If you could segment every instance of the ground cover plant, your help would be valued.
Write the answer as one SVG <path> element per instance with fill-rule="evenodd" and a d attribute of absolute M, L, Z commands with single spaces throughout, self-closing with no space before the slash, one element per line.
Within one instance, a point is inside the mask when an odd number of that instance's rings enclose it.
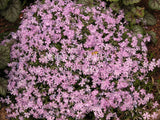
<path fill-rule="evenodd" d="M 138 6 L 137 4 L 141 2 L 141 0 L 106 0 L 107 2 L 111 2 L 110 6 L 113 10 L 118 11 L 122 8 L 123 8 L 125 12 L 125 16 L 126 20 L 127 20 L 133 24 L 136 24 L 136 19 L 141 19 L 142 24 L 152 25 L 156 24 L 156 20 L 154 16 L 150 13 L 143 7 Z M 158 0 L 149 0 L 145 2 L 149 3 L 148 4 L 150 9 L 160 10 L 160 1 Z"/>
<path fill-rule="evenodd" d="M 12 23 L 16 22 L 19 17 L 20 14 L 22 9 L 26 6 L 34 2 L 35 1 L 37 0 L 0 0 L 0 17 L 2 17 L 2 16 L 8 21 Z"/>
<path fill-rule="evenodd" d="M 135 33 L 124 27 L 127 23 L 124 18 L 124 14 L 122 10 L 117 14 L 113 14 L 113 10 L 106 8 L 104 2 L 99 1 L 99 5 L 90 7 L 67 0 L 67 1 L 59 0 L 45 0 L 45 2 L 37 1 L 36 4 L 29 7 L 24 10 L 24 17 L 18 30 L 16 33 L 12 33 L 12 37 L 2 42 L 3 46 L 12 39 L 16 41 L 11 48 L 11 61 L 8 65 L 11 69 L 8 74 L 8 90 L 11 95 L 0 101 L 7 103 L 10 107 L 7 108 L 8 116 L 19 120 L 28 119 L 34 119 L 61 120 L 68 119 L 72 120 L 77 119 L 85 119 L 87 115 L 92 117 L 91 119 L 126 119 L 147 119 L 156 118 L 156 112 L 158 104 L 153 95 L 147 88 L 148 84 L 149 84 L 147 75 L 149 71 L 153 71 L 155 67 L 160 67 L 160 60 L 153 59 L 148 62 L 147 55 L 147 51 L 146 42 L 150 42 L 150 36 Z"/>
<path fill-rule="evenodd" d="M 140 3 L 144 2 L 140 0 L 106 0 L 107 3 L 109 3 L 109 7 L 110 7 L 116 12 L 117 12 L 121 9 L 123 9 L 125 14 L 125 18 L 130 24 L 130 28 L 132 29 L 136 29 L 143 34 L 143 31 L 146 30 L 142 28 L 147 25 L 149 25 L 148 26 L 157 24 L 156 23 L 156 19 L 155 17 L 151 12 L 151 10 L 160 10 L 160 2 L 156 0 L 145 0 L 146 4 L 148 4 L 148 8 L 144 7 L 145 6 L 140 6 Z M 157 41 L 156 37 L 156 33 L 152 31 L 146 31 L 151 36 L 151 40 L 155 45 Z"/>

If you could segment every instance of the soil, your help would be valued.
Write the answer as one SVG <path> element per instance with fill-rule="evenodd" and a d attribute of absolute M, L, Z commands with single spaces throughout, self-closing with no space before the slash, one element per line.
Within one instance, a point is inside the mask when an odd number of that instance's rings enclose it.
<path fill-rule="evenodd" d="M 6 117 L 7 113 L 5 109 L 5 107 L 3 107 L 2 109 L 1 107 L 0 114 L 0 120 L 8 120 Z"/>
<path fill-rule="evenodd" d="M 139 5 L 146 8 L 151 13 L 154 15 L 157 21 L 156 25 L 152 26 L 147 26 L 146 30 L 154 31 L 156 34 L 157 39 L 157 43 L 155 44 L 151 43 L 147 44 L 148 52 L 149 53 L 153 53 L 153 57 L 156 59 L 160 59 L 160 11 L 154 10 L 150 10 L 147 3 L 148 3 L 148 0 L 141 0 L 143 1 L 139 3 Z M 0 16 L 0 41 L 2 41 L 3 37 L 1 37 L 4 34 L 9 34 L 7 33 L 16 31 L 17 28 L 22 18 L 22 13 L 19 18 L 15 23 L 11 23 L 6 20 L 2 17 Z M 157 69 L 155 73 L 151 76 L 154 80 L 154 84 L 159 86 L 158 87 L 160 88 L 160 84 L 157 83 L 157 80 L 160 80 L 160 69 Z M 6 117 L 7 114 L 5 110 L 5 107 L 3 107 L 2 109 L 1 107 L 0 114 L 0 120 L 9 120 Z M 160 120 L 160 109 L 159 112 L 159 116 L 157 120 Z M 155 92 L 157 92 L 156 90 Z"/>

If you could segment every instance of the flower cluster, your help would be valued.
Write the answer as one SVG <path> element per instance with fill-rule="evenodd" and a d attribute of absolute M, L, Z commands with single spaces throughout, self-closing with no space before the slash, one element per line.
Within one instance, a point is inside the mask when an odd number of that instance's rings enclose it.
<path fill-rule="evenodd" d="M 150 63 L 147 59 L 147 49 L 145 42 L 150 42 L 150 37 L 146 35 L 144 37 L 140 34 L 136 35 L 124 27 L 125 25 L 123 11 L 116 15 L 113 14 L 111 9 L 106 9 L 104 2 L 99 1 L 99 7 L 95 6 L 91 8 L 81 4 L 77 4 L 69 0 L 47 0 L 42 4 L 39 0 L 35 4 L 24 10 L 24 18 L 22 21 L 18 31 L 12 34 L 12 39 L 17 39 L 17 43 L 12 46 L 11 55 L 12 62 L 7 65 L 11 67 L 9 74 L 9 80 L 8 89 L 13 97 L 8 96 L 5 100 L 2 100 L 11 106 L 7 110 L 9 117 L 17 117 L 21 120 L 31 117 L 36 118 L 45 118 L 48 120 L 64 120 L 70 118 L 83 119 L 87 113 L 93 112 L 96 119 L 104 118 L 109 120 L 111 117 L 120 118 L 116 111 L 131 111 L 139 107 L 145 106 L 148 102 L 153 101 L 154 97 L 139 85 L 137 86 L 137 81 L 143 83 L 144 85 L 148 78 L 146 76 L 148 72 L 153 70 L 156 66 L 160 67 L 160 61 L 152 60 Z M 140 45 L 137 44 L 140 40 Z"/>

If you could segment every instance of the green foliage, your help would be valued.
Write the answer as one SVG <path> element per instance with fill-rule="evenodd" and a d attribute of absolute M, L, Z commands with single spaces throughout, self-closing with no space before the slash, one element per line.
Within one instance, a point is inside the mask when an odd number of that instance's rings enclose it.
<path fill-rule="evenodd" d="M 135 35 L 140 34 L 144 35 L 142 34 L 144 34 L 144 30 L 141 26 L 137 25 L 134 25 L 132 28 L 132 29 L 135 34 Z M 142 45 L 141 44 L 141 41 L 143 40 L 139 39 L 138 40 L 138 46 Z"/>
<path fill-rule="evenodd" d="M 155 45 L 157 43 L 156 34 L 155 32 L 151 31 L 150 31 L 147 33 L 151 36 L 151 40 Z"/>
<path fill-rule="evenodd" d="M 118 0 L 107 0 L 105 1 L 116 2 L 120 0 Z"/>
<path fill-rule="evenodd" d="M 21 9 L 21 4 L 20 0 L 10 0 L 8 4 L 7 9 L 4 9 L 0 11 L 0 13 L 3 17 L 4 15 L 4 18 L 10 22 L 15 22 L 19 16 Z"/>
<path fill-rule="evenodd" d="M 120 10 L 120 6 L 119 6 L 118 2 L 114 2 L 110 4 L 110 8 L 115 11 L 118 12 Z"/>
<path fill-rule="evenodd" d="M 139 16 L 137 17 L 143 18 L 144 16 L 144 8 L 138 6 L 136 7 L 132 7 L 131 11 L 135 14 L 133 15 Z"/>
<path fill-rule="evenodd" d="M 93 6 L 93 0 L 78 0 L 77 3 L 79 4 L 83 4 L 88 6 L 91 7 Z"/>
<path fill-rule="evenodd" d="M 6 96 L 4 95 L 6 95 L 8 82 L 7 80 L 1 77 L 0 78 L 0 95 Z"/>
<path fill-rule="evenodd" d="M 123 0 L 123 4 L 125 5 L 129 5 L 137 3 L 141 1 L 142 0 Z"/>
<path fill-rule="evenodd" d="M 148 2 L 149 6 L 151 9 L 160 10 L 160 0 L 149 0 Z"/>
<path fill-rule="evenodd" d="M 134 25 L 136 26 L 132 26 L 134 27 L 132 28 L 134 33 L 137 34 L 143 34 L 144 33 L 144 29 L 140 26 L 138 25 Z"/>
<path fill-rule="evenodd" d="M 145 10 L 145 8 L 137 6 L 135 5 L 141 1 L 142 0 L 105 0 L 111 2 L 109 6 L 113 10 L 116 12 L 119 12 L 120 9 L 123 9 L 125 13 L 125 18 L 129 23 L 133 25 L 134 24 L 136 24 L 136 19 L 144 18 L 143 19 L 143 21 L 141 21 L 143 24 L 148 25 L 154 25 L 156 24 L 156 20 L 154 16 Z M 151 9 L 160 10 L 160 0 L 149 0 L 148 2 Z"/>
<path fill-rule="evenodd" d="M 8 47 L 0 45 L 0 69 L 4 69 L 7 65 L 9 61 L 10 55 L 10 49 Z"/>
<path fill-rule="evenodd" d="M 146 11 L 143 19 L 143 23 L 146 25 L 155 25 L 156 24 L 156 20 L 154 16 L 153 15 Z"/>
<path fill-rule="evenodd" d="M 144 8 L 136 6 L 136 8 L 134 5 L 130 4 L 131 3 L 135 3 L 139 1 L 134 2 L 133 0 L 132 2 L 128 1 L 126 2 L 130 2 L 127 4 L 126 3 L 124 4 L 122 0 L 121 1 L 113 2 L 111 3 L 109 7 L 113 9 L 111 10 L 117 11 L 115 12 L 119 12 L 120 9 L 124 9 L 125 15 L 125 19 L 130 23 L 133 25 L 134 24 L 136 24 L 136 19 L 141 18 L 145 17 L 144 16 Z"/>
<path fill-rule="evenodd" d="M 0 10 L 5 9 L 7 7 L 8 3 L 9 0 L 0 0 Z"/>
<path fill-rule="evenodd" d="M 135 24 L 136 22 L 136 17 L 135 19 L 134 14 L 131 13 L 133 12 L 129 12 L 129 11 L 125 13 L 125 19 L 132 24 Z"/>

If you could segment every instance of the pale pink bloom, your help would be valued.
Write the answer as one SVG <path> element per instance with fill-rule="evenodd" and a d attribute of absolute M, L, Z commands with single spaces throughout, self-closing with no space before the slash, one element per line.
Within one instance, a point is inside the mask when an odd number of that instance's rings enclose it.
<path fill-rule="evenodd" d="M 157 119 L 158 115 L 158 113 L 154 112 L 153 113 L 151 116 L 152 119 Z"/>
<path fill-rule="evenodd" d="M 133 92 L 135 89 L 136 88 L 132 85 L 130 88 L 131 91 Z"/>
<path fill-rule="evenodd" d="M 153 104 L 153 108 L 155 108 L 159 105 L 157 101 L 156 100 Z"/>
<path fill-rule="evenodd" d="M 149 120 L 150 118 L 150 114 L 147 112 L 146 111 L 143 115 L 143 119 L 145 120 Z"/>

